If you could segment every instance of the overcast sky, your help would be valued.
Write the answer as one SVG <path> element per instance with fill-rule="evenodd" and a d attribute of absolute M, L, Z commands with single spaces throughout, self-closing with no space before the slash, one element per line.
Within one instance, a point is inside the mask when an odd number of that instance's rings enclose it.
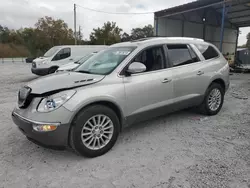
<path fill-rule="evenodd" d="M 112 12 L 149 12 L 163 9 L 179 5 L 193 1 L 194 0 L 123 0 L 0 0 L 0 24 L 16 29 L 23 27 L 33 27 L 39 17 L 48 16 L 63 19 L 73 29 L 73 4 L 75 3 L 85 7 Z M 80 25 L 84 34 L 84 38 L 89 38 L 89 35 L 93 28 L 100 27 L 107 21 L 113 21 L 117 22 L 117 25 L 127 32 L 130 32 L 131 28 L 143 26 L 147 24 L 153 24 L 153 14 L 143 15 L 111 15 L 89 11 L 79 7 L 77 7 L 77 28 Z M 239 39 L 239 44 L 243 44 L 246 43 L 246 36 L 249 31 L 250 33 L 250 28 L 241 28 L 242 33 Z"/>

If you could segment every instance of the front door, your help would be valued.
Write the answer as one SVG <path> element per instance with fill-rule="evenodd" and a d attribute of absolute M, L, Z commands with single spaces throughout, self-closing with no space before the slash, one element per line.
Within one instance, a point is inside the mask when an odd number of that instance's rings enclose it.
<path fill-rule="evenodd" d="M 126 98 L 126 115 L 128 119 L 128 123 L 130 124 L 136 121 L 140 121 L 146 119 L 160 115 L 166 112 L 166 108 L 165 107 L 173 103 L 173 91 L 172 72 L 167 68 L 165 54 L 162 46 L 158 46 L 156 47 L 148 48 L 138 54 L 131 62 L 140 62 L 144 64 L 147 68 L 145 72 L 131 75 L 123 78 L 125 88 Z"/>
<path fill-rule="evenodd" d="M 68 63 L 72 61 L 71 58 L 71 48 L 64 48 L 60 50 L 53 58 L 51 62 L 52 62 L 52 65 L 57 66 L 59 66 L 60 68 L 60 66 Z"/>

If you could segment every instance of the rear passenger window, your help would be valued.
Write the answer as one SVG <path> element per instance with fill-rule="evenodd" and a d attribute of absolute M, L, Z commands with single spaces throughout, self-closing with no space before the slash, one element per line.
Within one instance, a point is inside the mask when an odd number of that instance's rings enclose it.
<path fill-rule="evenodd" d="M 215 49 L 211 46 L 209 45 L 199 44 L 195 44 L 195 45 L 202 54 L 204 56 L 205 60 L 206 60 L 218 57 L 219 55 Z"/>
<path fill-rule="evenodd" d="M 199 61 L 196 55 L 193 51 L 193 50 L 188 47 L 187 45 L 183 44 L 170 44 L 172 45 L 167 45 L 168 51 L 169 60 L 171 61 L 174 67 L 177 66 L 186 65 L 191 63 L 198 62 Z"/>

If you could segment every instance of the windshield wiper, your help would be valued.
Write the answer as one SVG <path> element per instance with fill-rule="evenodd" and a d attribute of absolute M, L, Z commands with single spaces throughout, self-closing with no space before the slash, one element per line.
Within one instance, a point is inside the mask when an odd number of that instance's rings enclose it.
<path fill-rule="evenodd" d="M 83 70 L 78 70 L 80 71 L 75 71 L 77 72 L 84 73 L 91 74 L 91 72 Z"/>

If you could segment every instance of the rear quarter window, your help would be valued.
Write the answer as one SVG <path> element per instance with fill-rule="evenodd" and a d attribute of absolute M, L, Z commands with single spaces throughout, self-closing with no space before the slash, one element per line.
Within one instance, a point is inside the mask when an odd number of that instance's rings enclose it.
<path fill-rule="evenodd" d="M 201 53 L 205 59 L 206 60 L 212 59 L 217 57 L 219 56 L 218 52 L 214 49 L 215 48 L 209 45 L 201 44 L 195 44 L 195 45 Z"/>

